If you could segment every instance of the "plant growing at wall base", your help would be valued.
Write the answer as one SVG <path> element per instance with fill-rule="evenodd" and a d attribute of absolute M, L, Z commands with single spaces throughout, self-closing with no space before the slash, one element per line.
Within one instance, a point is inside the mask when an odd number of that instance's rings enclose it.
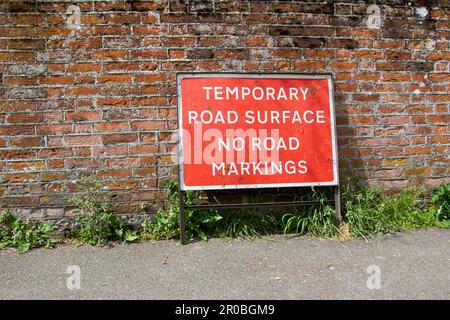
<path fill-rule="evenodd" d="M 335 224 L 335 210 L 329 205 L 327 196 L 324 192 L 311 186 L 311 192 L 301 196 L 299 200 L 306 201 L 319 201 L 319 204 L 306 207 L 307 208 L 297 209 L 293 212 L 284 214 L 281 220 L 284 233 L 294 232 L 301 235 L 307 234 L 317 236 L 330 238 L 337 235 L 338 229 Z"/>
<path fill-rule="evenodd" d="M 348 186 L 343 189 L 342 198 L 342 206 L 345 220 L 349 227 L 352 234 L 359 237 L 365 237 L 369 235 L 376 235 L 394 232 L 402 230 L 413 229 L 424 227 L 440 226 L 438 222 L 433 215 L 433 211 L 426 207 L 420 199 L 421 192 L 414 189 L 403 190 L 397 194 L 389 195 L 383 194 L 381 188 L 377 187 L 373 187 L 365 188 L 358 184 L 353 187 Z"/>
<path fill-rule="evenodd" d="M 433 202 L 434 206 L 436 210 L 436 216 L 439 221 L 450 221 L 450 183 L 446 184 L 442 184 L 436 188 L 431 192 L 431 198 Z"/>
<path fill-rule="evenodd" d="M 143 228 L 142 235 L 143 240 L 154 240 L 169 239 L 178 237 L 180 233 L 179 222 L 179 205 L 178 184 L 172 181 L 166 181 L 166 188 L 168 189 L 170 202 L 167 208 L 160 208 L 155 215 L 156 222 L 145 220 L 142 225 Z M 197 238 L 201 240 L 207 240 L 207 231 L 211 228 L 212 224 L 223 218 L 217 211 L 199 210 L 185 210 L 186 230 L 186 235 L 188 239 L 192 239 Z M 187 192 L 185 202 L 187 205 L 192 204 L 194 200 L 200 196 L 201 192 L 194 191 L 196 192 Z"/>
<path fill-rule="evenodd" d="M 72 198 L 71 201 L 79 210 L 78 214 L 73 219 L 73 227 L 71 231 L 71 237 L 79 242 L 94 245 L 104 245 L 110 240 L 120 239 L 126 242 L 131 242 L 139 239 L 139 234 L 133 229 L 131 225 L 119 220 L 117 216 L 110 212 L 110 194 L 104 187 L 102 183 L 96 181 L 92 178 L 88 177 L 83 177 L 78 187 L 83 191 L 79 195 Z"/>
<path fill-rule="evenodd" d="M 52 226 L 46 223 L 34 223 L 31 221 L 23 221 L 11 214 L 5 209 L 0 217 L 0 249 L 7 247 L 13 247 L 17 248 L 18 252 L 22 253 L 26 252 L 32 248 L 44 247 L 49 248 L 53 248 L 58 242 L 58 240 L 51 238 L 48 234 L 53 230 Z"/>
<path fill-rule="evenodd" d="M 220 237 L 233 238 L 239 237 L 252 238 L 258 238 L 275 232 L 278 228 L 278 222 L 276 218 L 273 214 L 256 209 L 251 210 L 247 209 L 239 212 L 229 211 L 225 211 L 221 213 L 222 219 L 217 220 L 213 225 L 210 232 Z"/>

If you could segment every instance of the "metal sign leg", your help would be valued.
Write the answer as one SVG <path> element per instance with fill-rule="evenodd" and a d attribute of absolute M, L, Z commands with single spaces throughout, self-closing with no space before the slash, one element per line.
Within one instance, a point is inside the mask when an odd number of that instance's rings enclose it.
<path fill-rule="evenodd" d="M 185 244 L 186 243 L 185 224 L 185 204 L 184 191 L 179 190 L 179 218 L 180 234 L 180 238 L 181 244 Z"/>
<path fill-rule="evenodd" d="M 335 186 L 334 188 L 334 192 L 335 210 L 336 222 L 339 227 L 343 222 L 343 219 L 341 213 L 341 203 L 340 192 L 340 188 L 339 186 Z"/>

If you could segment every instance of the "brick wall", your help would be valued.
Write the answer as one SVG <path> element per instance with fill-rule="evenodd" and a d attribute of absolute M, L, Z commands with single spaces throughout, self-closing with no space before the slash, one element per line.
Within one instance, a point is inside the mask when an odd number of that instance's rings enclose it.
<path fill-rule="evenodd" d="M 38 218 L 60 218 L 67 213 L 67 199 L 75 190 L 75 181 L 84 175 L 93 175 L 112 189 L 116 211 L 124 213 L 137 212 L 139 203 L 164 195 L 163 181 L 177 175 L 168 155 L 174 146 L 170 136 L 177 126 L 175 73 L 180 71 L 332 72 L 335 79 L 340 166 L 342 176 L 357 174 L 370 183 L 392 188 L 420 185 L 431 187 L 450 180 L 450 0 L 409 1 L 391 0 L 376 1 L 381 8 L 381 29 L 369 28 L 367 10 L 372 1 L 343 0 L 313 1 L 184 1 L 180 0 L 130 1 L 3 1 L 0 6 L 0 207 L 17 207 L 22 214 Z M 71 4 L 80 7 L 80 24 L 78 30 L 77 10 Z"/>

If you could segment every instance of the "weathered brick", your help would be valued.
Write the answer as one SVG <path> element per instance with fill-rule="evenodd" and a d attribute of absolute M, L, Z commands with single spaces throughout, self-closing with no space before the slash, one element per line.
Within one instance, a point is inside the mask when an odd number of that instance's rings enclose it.
<path fill-rule="evenodd" d="M 95 72 L 99 72 L 101 69 L 101 64 L 97 63 L 75 63 L 77 64 L 72 64 L 68 65 L 67 70 L 70 73 L 78 73 Z"/>
<path fill-rule="evenodd" d="M 78 122 L 85 121 L 96 121 L 101 119 L 102 115 L 103 114 L 99 111 L 87 110 L 81 110 L 83 111 L 78 111 L 68 112 L 67 115 L 67 120 L 72 121 Z"/>
<path fill-rule="evenodd" d="M 133 143 L 137 142 L 137 137 L 139 136 L 135 133 L 128 133 L 124 134 L 112 134 L 102 135 L 102 141 L 104 145 L 119 144 L 128 143 Z"/>
<path fill-rule="evenodd" d="M 19 137 L 11 139 L 11 146 L 16 147 L 39 147 L 43 145 L 43 141 L 42 137 L 38 136 L 30 137 L 32 136 L 29 136 L 25 137 Z"/>
<path fill-rule="evenodd" d="M 65 142 L 66 142 L 68 146 L 87 146 L 100 145 L 101 143 L 101 138 L 100 136 L 90 135 L 81 135 L 79 136 L 65 136 Z"/>
<path fill-rule="evenodd" d="M 9 165 L 10 167 L 13 171 L 36 171 L 40 170 L 45 167 L 45 162 L 43 161 L 19 161 L 15 162 L 11 162 Z"/>
<path fill-rule="evenodd" d="M 7 183 L 24 183 L 32 181 L 36 179 L 36 173 L 8 173 L 4 175 L 4 181 Z"/>
<path fill-rule="evenodd" d="M 450 82 L 450 72 L 448 73 L 431 73 L 428 75 L 428 79 L 432 81 L 438 81 L 436 82 L 443 81 Z"/>
<path fill-rule="evenodd" d="M 103 75 L 99 77 L 99 83 L 130 83 L 131 81 L 131 74 L 109 74 L 107 75 Z"/>
<path fill-rule="evenodd" d="M 8 123 L 36 123 L 43 122 L 44 118 L 44 114 L 42 113 L 10 113 L 8 117 L 7 118 Z"/>
<path fill-rule="evenodd" d="M 210 49 L 197 49 L 193 50 L 188 50 L 186 55 L 187 59 L 210 59 L 214 58 L 214 51 Z"/>

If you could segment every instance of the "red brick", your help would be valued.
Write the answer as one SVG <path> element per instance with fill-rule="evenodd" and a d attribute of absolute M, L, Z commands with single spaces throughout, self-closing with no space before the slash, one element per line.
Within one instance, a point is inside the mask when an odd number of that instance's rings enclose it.
<path fill-rule="evenodd" d="M 318 70 L 325 69 L 325 62 L 321 61 L 296 61 L 294 66 L 295 68 L 296 69 L 300 71 L 303 70 Z"/>
<path fill-rule="evenodd" d="M 67 42 L 67 46 L 72 49 L 101 49 L 102 47 L 102 39 L 100 38 L 94 38 L 88 39 L 84 38 L 82 39 L 72 39 Z"/>
<path fill-rule="evenodd" d="M 88 96 L 97 95 L 99 92 L 99 88 L 95 87 L 76 87 L 72 88 L 69 88 L 68 91 L 68 95 L 71 96 Z"/>
<path fill-rule="evenodd" d="M 151 97 L 149 98 L 134 98 L 133 100 L 133 104 L 136 106 L 162 106 L 167 104 L 167 101 L 165 97 Z"/>
<path fill-rule="evenodd" d="M 96 104 L 100 107 L 126 107 L 130 105 L 130 101 L 129 98 L 100 98 L 96 100 Z"/>
<path fill-rule="evenodd" d="M 103 75 L 99 77 L 99 83 L 130 83 L 131 81 L 131 74 L 109 74 L 107 75 Z"/>
<path fill-rule="evenodd" d="M 380 59 L 382 56 L 382 52 L 378 51 L 366 50 L 355 50 L 354 53 L 355 58 L 369 60 L 373 59 L 376 60 Z"/>
<path fill-rule="evenodd" d="M 450 102 L 450 94 L 432 94 L 428 95 L 428 100 L 431 102 L 437 102 L 446 103 Z"/>
<path fill-rule="evenodd" d="M 45 40 L 43 39 L 10 39 L 8 42 L 8 48 L 11 49 L 15 50 L 28 49 L 32 49 L 41 50 L 45 49 Z"/>
<path fill-rule="evenodd" d="M 307 58 L 311 58 L 315 59 L 322 58 L 330 59 L 334 57 L 334 50 L 304 50 L 304 57 Z"/>
<path fill-rule="evenodd" d="M 379 101 L 380 97 L 380 95 L 378 94 L 353 94 L 353 101 L 362 102 L 375 102 Z"/>
<path fill-rule="evenodd" d="M 103 67 L 105 71 L 135 71 L 139 70 L 139 64 L 136 62 L 112 62 L 108 63 L 104 63 Z"/>
<path fill-rule="evenodd" d="M 128 58 L 128 51 L 126 50 L 113 50 L 109 49 L 107 50 L 98 50 L 94 52 L 94 55 L 96 59 L 101 60 L 124 60 Z"/>
<path fill-rule="evenodd" d="M 398 51 L 389 51 L 384 53 L 384 58 L 387 60 L 410 60 L 412 56 L 410 52 Z"/>
<path fill-rule="evenodd" d="M 450 73 L 431 73 L 428 75 L 428 79 L 432 81 L 441 81 L 450 82 Z"/>
<path fill-rule="evenodd" d="M 76 79 L 72 76 L 48 76 L 46 77 L 41 77 L 39 81 L 40 81 L 41 84 L 52 85 L 69 85 L 74 83 L 74 79 Z"/>
<path fill-rule="evenodd" d="M 358 65 L 356 62 L 332 62 L 330 63 L 330 67 L 331 69 L 342 70 L 349 70 L 356 69 Z"/>
<path fill-rule="evenodd" d="M 68 172 L 43 172 L 41 176 L 41 181 L 45 182 L 47 181 L 64 180 L 70 177 L 70 173 Z"/>
<path fill-rule="evenodd" d="M 104 170 L 97 172 L 96 177 L 100 179 L 105 178 L 127 178 L 131 177 L 131 170 L 127 169 L 115 169 L 117 170 L 111 169 L 107 169 L 109 170 Z"/>
<path fill-rule="evenodd" d="M 409 116 L 385 116 L 387 117 L 383 117 L 383 123 L 386 124 L 391 125 L 396 124 L 401 125 L 405 125 L 409 124 Z"/>
<path fill-rule="evenodd" d="M 432 151 L 432 147 L 428 146 L 424 147 L 405 147 L 405 155 L 423 155 L 430 154 Z"/>
<path fill-rule="evenodd" d="M 450 114 L 443 114 L 441 115 L 428 115 L 428 119 L 429 123 L 438 123 L 447 124 L 447 126 L 450 122 Z"/>
<path fill-rule="evenodd" d="M 9 164 L 10 168 L 14 171 L 36 171 L 41 169 L 45 167 L 45 162 L 43 161 L 20 161 L 16 162 L 12 162 Z"/>
<path fill-rule="evenodd" d="M 216 53 L 216 57 L 219 59 L 229 59 L 227 58 L 236 59 L 247 59 L 249 55 L 249 50 L 247 49 L 218 49 Z"/>
<path fill-rule="evenodd" d="M 381 77 L 380 76 L 379 74 L 375 73 L 357 73 L 355 76 L 355 80 L 364 81 L 379 81 Z"/>
<path fill-rule="evenodd" d="M 376 70 L 381 71 L 399 71 L 404 70 L 404 68 L 403 63 L 395 62 L 378 62 L 376 65 Z"/>
<path fill-rule="evenodd" d="M 141 131 L 146 131 L 163 130 L 165 126 L 163 121 L 133 121 L 132 123 L 131 121 L 131 126 L 132 130 Z"/>
<path fill-rule="evenodd" d="M 77 73 L 96 72 L 100 72 L 101 68 L 101 64 L 97 63 L 78 63 L 76 64 L 72 64 L 68 65 L 67 71 L 71 73 Z"/>
<path fill-rule="evenodd" d="M 134 167 L 139 166 L 139 158 L 135 157 L 127 157 L 123 158 L 111 158 L 106 160 L 106 166 L 109 167 L 116 167 L 114 166 L 123 167 Z"/>
<path fill-rule="evenodd" d="M 95 126 L 95 130 L 101 132 L 120 132 L 127 131 L 129 126 L 128 123 L 129 122 L 109 122 L 105 123 L 96 123 Z"/>
<path fill-rule="evenodd" d="M 128 144 L 137 142 L 138 138 L 136 137 L 139 136 L 135 133 L 127 133 L 125 134 L 112 134 L 102 135 L 102 140 L 104 145 L 119 144 L 126 143 Z"/>
<path fill-rule="evenodd" d="M 101 112 L 100 111 L 86 110 L 81 111 L 68 112 L 67 115 L 67 120 L 72 121 L 78 122 L 83 121 L 96 121 L 101 120 L 102 116 Z"/>
<path fill-rule="evenodd" d="M 132 146 L 131 149 L 131 154 L 136 155 L 142 155 L 149 154 L 153 154 L 158 152 L 158 146 L 156 145 L 139 145 L 137 146 Z"/>
<path fill-rule="evenodd" d="M 163 74 L 138 74 L 136 75 L 135 76 L 135 82 L 138 83 L 154 83 L 163 81 L 165 77 L 164 76 Z"/>
<path fill-rule="evenodd" d="M 37 83 L 37 79 L 34 77 L 25 77 L 21 76 L 17 77 L 12 77 L 8 76 L 3 78 L 3 84 L 6 86 L 13 86 L 17 85 L 24 86 L 36 85 Z"/>
<path fill-rule="evenodd" d="M 138 50 L 132 52 L 132 58 L 135 59 L 144 60 L 161 59 L 165 59 L 167 58 L 167 54 L 165 50 Z"/>
<path fill-rule="evenodd" d="M 4 181 L 7 183 L 24 183 L 32 181 L 36 179 L 36 173 L 6 173 L 4 176 Z"/>
<path fill-rule="evenodd" d="M 383 76 L 384 80 L 390 82 L 402 82 L 409 81 L 410 75 L 406 73 L 405 74 L 399 73 L 385 73 Z"/>
<path fill-rule="evenodd" d="M 298 49 L 278 49 L 274 50 L 271 50 L 270 53 L 274 58 L 291 59 L 295 59 L 300 58 L 301 54 L 301 51 Z M 219 51 L 218 54 L 222 53 L 224 51 Z"/>
<path fill-rule="evenodd" d="M 438 60 L 449 61 L 450 59 L 450 52 L 446 51 L 442 51 L 438 52 L 434 51 L 435 52 L 430 52 L 428 55 L 428 59 L 430 60 L 434 60 L 434 61 Z"/>
<path fill-rule="evenodd" d="M 37 126 L 37 130 L 36 130 L 38 134 L 52 135 L 57 134 L 63 134 L 70 133 L 72 130 L 72 125 L 70 124 L 42 124 Z"/>
<path fill-rule="evenodd" d="M 7 121 L 10 123 L 36 123 L 43 122 L 44 118 L 44 114 L 40 113 L 12 113 L 7 117 Z"/>
<path fill-rule="evenodd" d="M 35 52 L 0 52 L 0 62 L 5 62 L 10 63 L 14 62 L 18 63 L 25 62 L 31 62 L 35 60 L 36 54 Z"/>
<path fill-rule="evenodd" d="M 352 123 L 357 124 L 365 125 L 369 124 L 374 125 L 372 124 L 377 124 L 379 121 L 376 116 L 371 116 L 362 115 L 358 116 L 352 116 Z"/>
<path fill-rule="evenodd" d="M 18 147 L 39 147 L 43 145 L 43 141 L 42 137 L 38 136 L 34 136 L 36 137 L 19 137 L 11 139 L 11 146 Z"/>
<path fill-rule="evenodd" d="M 383 94 L 382 97 L 381 101 L 384 102 L 393 103 L 391 102 L 400 103 L 408 103 L 410 99 L 409 100 L 409 95 L 405 94 Z"/>
<path fill-rule="evenodd" d="M 428 136 L 427 139 L 427 143 L 436 144 L 450 144 L 450 135 L 440 135 L 438 136 Z"/>
<path fill-rule="evenodd" d="M 101 143 L 101 138 L 100 136 L 88 135 L 82 135 L 78 136 L 65 136 L 65 142 L 70 146 L 89 146 L 100 145 Z"/>

